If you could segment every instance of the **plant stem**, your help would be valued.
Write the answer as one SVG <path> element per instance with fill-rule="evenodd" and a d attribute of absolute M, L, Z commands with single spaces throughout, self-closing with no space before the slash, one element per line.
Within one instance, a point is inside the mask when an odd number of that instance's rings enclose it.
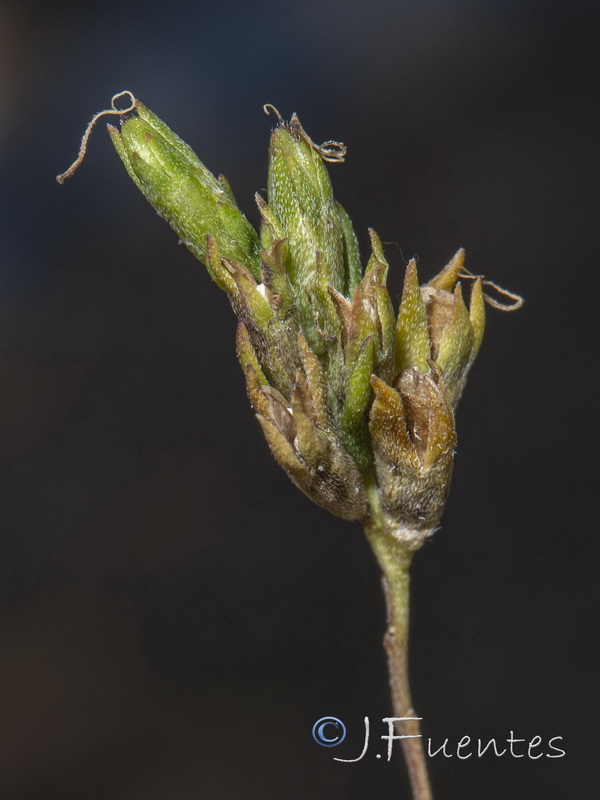
<path fill-rule="evenodd" d="M 411 700 L 408 671 L 409 593 L 409 571 L 415 547 L 414 539 L 418 539 L 418 535 L 413 537 L 412 532 L 404 531 L 405 536 L 399 536 L 387 526 L 377 508 L 372 507 L 372 516 L 365 522 L 365 532 L 383 573 L 383 585 L 387 610 L 387 629 L 384 639 L 384 646 L 387 656 L 394 717 L 416 717 Z M 403 738 L 401 742 L 412 789 L 413 800 L 433 800 L 429 780 L 418 720 L 406 720 L 395 724 L 400 735 L 420 738 Z"/>

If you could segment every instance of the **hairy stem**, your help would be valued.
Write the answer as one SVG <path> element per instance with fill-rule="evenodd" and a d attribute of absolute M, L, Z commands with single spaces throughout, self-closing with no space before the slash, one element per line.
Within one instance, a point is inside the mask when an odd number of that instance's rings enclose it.
<path fill-rule="evenodd" d="M 414 547 L 403 542 L 386 526 L 380 514 L 374 513 L 365 524 L 365 532 L 383 573 L 383 585 L 387 610 L 387 629 L 384 639 L 384 645 L 387 656 L 394 717 L 416 717 L 411 700 L 408 671 L 409 595 L 409 573 Z M 413 800 L 432 800 L 432 797 L 418 719 L 399 721 L 395 725 L 400 735 L 413 738 L 403 738 L 401 742 L 412 789 Z"/>

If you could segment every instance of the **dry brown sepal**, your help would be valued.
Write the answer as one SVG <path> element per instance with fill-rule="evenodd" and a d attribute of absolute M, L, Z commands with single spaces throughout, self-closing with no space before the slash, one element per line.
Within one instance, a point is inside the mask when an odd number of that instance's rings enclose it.
<path fill-rule="evenodd" d="M 369 427 L 374 454 L 376 474 L 383 508 L 395 526 L 430 532 L 438 525 L 449 490 L 456 437 L 453 412 L 440 378 L 439 382 L 415 368 L 409 368 L 401 372 L 392 387 L 374 375 L 371 380 L 375 396 L 371 409 Z"/>
<path fill-rule="evenodd" d="M 308 367 L 298 370 L 290 406 L 283 395 L 271 387 L 262 385 L 252 366 L 246 364 L 246 377 L 248 394 L 273 456 L 295 484 L 314 502 L 336 515 L 348 520 L 362 520 L 366 515 L 367 503 L 363 480 L 355 464 L 343 447 L 334 429 L 328 425 L 327 409 L 322 402 L 322 390 L 316 377 L 310 373 L 314 363 L 309 362 Z"/>

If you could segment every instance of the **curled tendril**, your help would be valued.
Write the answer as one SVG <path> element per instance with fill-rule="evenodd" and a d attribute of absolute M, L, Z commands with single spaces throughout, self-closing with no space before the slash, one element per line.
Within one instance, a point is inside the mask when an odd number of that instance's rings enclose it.
<path fill-rule="evenodd" d="M 486 303 L 500 311 L 511 312 L 520 309 L 524 303 L 524 298 L 520 295 L 505 289 L 492 281 L 485 279 L 483 275 L 476 275 L 467 270 L 466 268 L 462 267 L 458 277 L 472 280 L 481 279 L 483 286 L 488 286 L 495 290 L 500 295 L 513 300 L 513 303 L 507 304 L 498 301 L 485 292 L 483 292 L 483 296 Z"/>
<path fill-rule="evenodd" d="M 294 113 L 289 123 L 289 128 L 304 139 L 312 149 L 316 151 L 324 161 L 335 163 L 340 163 L 344 162 L 347 151 L 347 147 L 341 142 L 333 140 L 326 141 L 319 145 L 314 142 L 305 131 L 296 113 Z M 268 103 L 263 106 L 263 110 L 267 115 L 272 112 L 276 115 L 280 125 L 285 125 L 284 121 L 279 111 L 273 104 Z"/>
<path fill-rule="evenodd" d="M 267 103 L 263 105 L 263 110 L 266 115 L 268 115 L 272 112 L 277 116 L 279 123 L 284 123 L 281 115 L 277 108 L 273 104 Z"/>
<path fill-rule="evenodd" d="M 124 90 L 114 95 L 111 99 L 111 108 L 99 112 L 94 115 L 88 124 L 82 138 L 78 156 L 71 166 L 64 172 L 57 176 L 56 179 L 59 184 L 63 184 L 67 179 L 71 177 L 81 164 L 85 156 L 88 142 L 92 129 L 95 124 L 102 116 L 115 114 L 121 116 L 134 111 L 136 106 L 137 101 L 132 92 L 128 90 Z M 125 96 L 129 96 L 129 104 L 126 108 L 122 109 L 117 108 L 116 101 Z"/>

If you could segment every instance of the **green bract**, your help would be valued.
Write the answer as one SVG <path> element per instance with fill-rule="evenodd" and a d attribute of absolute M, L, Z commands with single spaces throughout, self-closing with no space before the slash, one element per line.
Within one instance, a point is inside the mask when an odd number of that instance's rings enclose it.
<path fill-rule="evenodd" d="M 481 279 L 474 279 L 469 310 L 462 296 L 464 251 L 460 250 L 439 275 L 420 288 L 414 260 L 408 264 L 399 312 L 395 313 L 386 285 L 388 266 L 378 236 L 370 230 L 372 252 L 363 274 L 356 236 L 348 215 L 335 200 L 324 160 L 344 160 L 341 144 L 314 145 L 295 114 L 289 123 L 280 121 L 270 136 L 268 198 L 256 197 L 262 220 L 260 238 L 239 209 L 226 179 L 214 177 L 185 143 L 137 100 L 134 113 L 122 121 L 120 131 L 110 127 L 111 138 L 132 179 L 159 213 L 168 220 L 181 239 L 206 266 L 213 280 L 227 292 L 238 319 L 237 349 L 251 401 L 274 457 L 298 486 L 318 504 L 345 519 L 366 520 L 375 501 L 388 526 L 427 535 L 439 522 L 449 487 L 455 440 L 454 410 L 483 337 L 484 305 Z"/>

